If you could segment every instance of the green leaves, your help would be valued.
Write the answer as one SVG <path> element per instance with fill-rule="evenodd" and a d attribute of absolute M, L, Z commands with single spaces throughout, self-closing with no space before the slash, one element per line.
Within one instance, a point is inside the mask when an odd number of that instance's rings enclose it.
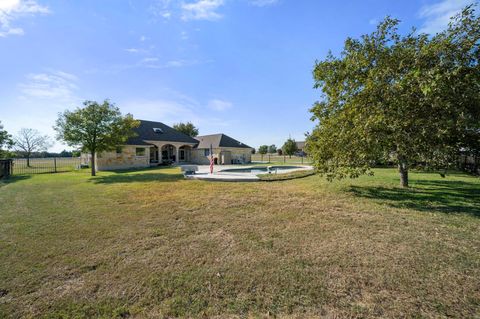
<path fill-rule="evenodd" d="M 194 137 L 198 136 L 199 132 L 199 129 L 192 124 L 191 122 L 186 122 L 188 123 L 178 123 L 173 125 L 173 127 L 174 129 L 192 137 Z"/>
<path fill-rule="evenodd" d="M 480 22 L 471 5 L 454 19 L 448 29 L 434 36 L 412 32 L 406 35 L 399 34 L 397 28 L 399 21 L 388 17 L 378 26 L 376 31 L 357 39 L 347 39 L 343 50 L 339 57 L 329 54 L 324 61 L 317 61 L 313 73 L 314 87 L 322 91 L 322 99 L 314 104 L 311 110 L 313 120 L 318 124 L 308 138 L 307 148 L 317 170 L 330 178 L 355 177 L 367 173 L 373 165 L 384 162 L 407 163 L 407 167 L 418 166 L 436 168 L 452 165 L 460 148 L 478 149 L 480 132 L 480 77 L 479 56 Z"/>
<path fill-rule="evenodd" d="M 86 101 L 83 103 L 84 107 L 71 111 L 67 111 L 60 113 L 54 128 L 57 132 L 57 138 L 65 142 L 70 146 L 80 148 L 84 151 L 93 152 L 99 152 L 113 150 L 116 146 L 124 144 L 129 138 L 134 136 L 133 128 L 138 126 L 139 122 L 133 119 L 131 114 L 123 116 L 118 108 L 106 99 L 102 104 L 92 101 Z"/>
<path fill-rule="evenodd" d="M 289 138 L 284 144 L 282 147 L 282 150 L 285 155 L 290 155 L 288 156 L 294 155 L 294 154 L 298 149 L 297 145 L 294 139 Z"/>
<path fill-rule="evenodd" d="M 258 150 L 258 153 L 263 155 L 268 153 L 268 147 L 269 149 L 268 145 L 261 145 Z"/>
<path fill-rule="evenodd" d="M 0 158 L 2 158 L 8 156 L 9 152 L 5 150 L 4 149 L 4 148 L 9 149 L 13 146 L 13 142 L 12 137 L 7 131 L 3 129 L 3 126 L 0 121 Z"/>

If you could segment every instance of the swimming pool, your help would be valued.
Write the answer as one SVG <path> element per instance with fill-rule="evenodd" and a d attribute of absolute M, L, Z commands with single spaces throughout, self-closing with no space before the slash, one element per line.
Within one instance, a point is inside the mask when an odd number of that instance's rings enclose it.
<path fill-rule="evenodd" d="M 287 171 L 300 169 L 304 169 L 304 167 L 302 166 L 268 166 L 262 167 L 264 166 L 260 166 L 256 167 L 239 168 L 225 169 L 218 172 L 220 173 L 239 173 L 260 174 L 264 174 L 269 172 L 272 173 L 280 173 L 284 171 Z"/>
<path fill-rule="evenodd" d="M 311 166 L 260 166 L 236 166 L 230 168 L 216 167 L 217 169 L 212 175 L 210 172 L 210 167 L 206 165 L 201 167 L 195 174 L 187 175 L 184 178 L 190 179 L 214 181 L 233 182 L 256 182 L 261 180 L 258 175 L 270 173 L 275 174 L 285 174 L 298 171 L 313 170 Z"/>

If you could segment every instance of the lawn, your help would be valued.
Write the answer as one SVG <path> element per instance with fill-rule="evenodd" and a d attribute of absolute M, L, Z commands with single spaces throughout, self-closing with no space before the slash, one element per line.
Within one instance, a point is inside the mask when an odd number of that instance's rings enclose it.
<path fill-rule="evenodd" d="M 329 318 L 413 317 L 422 318 L 463 317 L 480 317 L 480 179 L 460 174 L 452 174 L 443 179 L 436 174 L 412 173 L 410 190 L 397 189 L 398 177 L 394 169 L 377 169 L 374 176 L 331 183 L 317 176 L 278 182 L 230 183 L 183 180 L 178 168 L 160 168 L 133 172 L 103 172 L 93 179 L 83 172 L 18 176 L 0 185 L 0 318 L 72 318 L 247 317 L 279 317 L 298 318 L 323 316 Z"/>

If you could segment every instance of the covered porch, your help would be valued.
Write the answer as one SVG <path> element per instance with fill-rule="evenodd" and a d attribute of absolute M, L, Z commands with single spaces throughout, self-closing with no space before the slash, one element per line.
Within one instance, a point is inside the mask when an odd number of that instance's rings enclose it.
<path fill-rule="evenodd" d="M 178 164 L 189 163 L 192 159 L 192 149 L 194 145 L 190 145 L 183 143 L 170 143 L 148 142 L 153 145 L 150 149 L 150 166 L 163 165 Z"/>

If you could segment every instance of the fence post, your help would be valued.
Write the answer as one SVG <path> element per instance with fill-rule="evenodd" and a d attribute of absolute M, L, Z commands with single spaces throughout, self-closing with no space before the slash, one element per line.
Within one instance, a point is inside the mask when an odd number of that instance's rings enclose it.
<path fill-rule="evenodd" d="M 56 157 L 52 158 L 54 159 L 54 172 L 57 173 L 57 164 Z"/>
<path fill-rule="evenodd" d="M 269 153 L 268 158 L 268 163 L 272 162 L 271 161 L 271 156 Z"/>
<path fill-rule="evenodd" d="M 301 156 L 301 162 L 303 165 L 303 156 Z"/>
<path fill-rule="evenodd" d="M 284 155 L 284 165 L 286 162 L 286 155 Z"/>

